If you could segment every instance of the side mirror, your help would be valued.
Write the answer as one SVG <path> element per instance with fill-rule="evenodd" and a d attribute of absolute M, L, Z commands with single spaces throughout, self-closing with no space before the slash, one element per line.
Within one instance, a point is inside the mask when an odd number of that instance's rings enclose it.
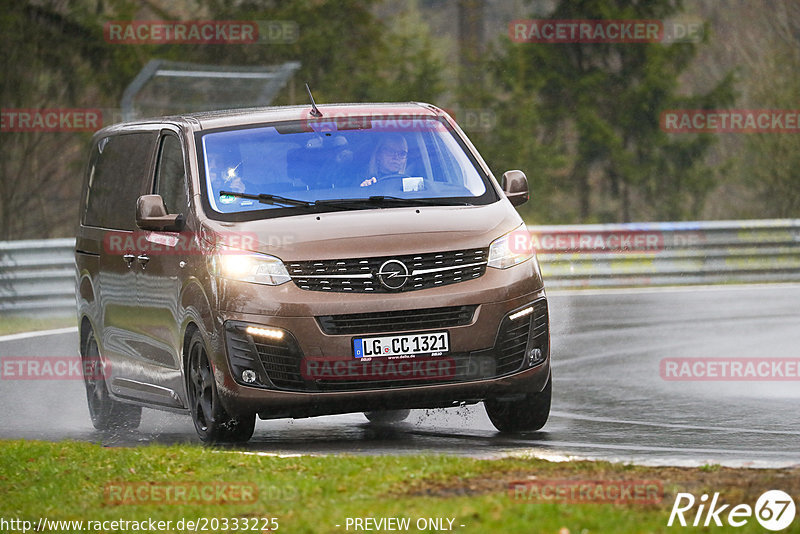
<path fill-rule="evenodd" d="M 182 230 L 185 222 L 183 214 L 167 214 L 165 205 L 160 195 L 143 195 L 138 198 L 136 209 L 136 223 L 138 227 L 144 230 L 162 231 L 178 231 Z"/>
<path fill-rule="evenodd" d="M 528 184 L 526 175 L 521 170 L 509 170 L 504 173 L 502 177 L 502 189 L 512 205 L 517 206 L 521 205 L 529 200 Z"/>

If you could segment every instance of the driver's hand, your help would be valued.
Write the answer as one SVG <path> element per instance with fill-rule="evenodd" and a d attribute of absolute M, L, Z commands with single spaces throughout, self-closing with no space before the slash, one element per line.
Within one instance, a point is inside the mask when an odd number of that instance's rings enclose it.
<path fill-rule="evenodd" d="M 364 187 L 369 186 L 376 183 L 377 182 L 377 178 L 376 177 L 372 177 L 363 181 L 360 185 L 360 187 Z"/>

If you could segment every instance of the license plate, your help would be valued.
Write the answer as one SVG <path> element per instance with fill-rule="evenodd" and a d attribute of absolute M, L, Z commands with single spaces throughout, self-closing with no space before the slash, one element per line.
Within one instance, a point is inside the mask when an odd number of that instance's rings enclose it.
<path fill-rule="evenodd" d="M 433 333 L 399 335 L 359 338 L 353 339 L 354 353 L 355 358 L 370 357 L 415 356 L 437 356 L 449 352 L 449 337 L 447 332 L 435 332 Z"/>

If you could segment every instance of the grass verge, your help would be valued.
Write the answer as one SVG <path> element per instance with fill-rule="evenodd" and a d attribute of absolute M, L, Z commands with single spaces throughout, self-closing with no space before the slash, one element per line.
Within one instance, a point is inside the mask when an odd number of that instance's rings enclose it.
<path fill-rule="evenodd" d="M 535 459 L 484 460 L 447 456 L 352 456 L 288 457 L 246 455 L 235 451 L 190 445 L 108 448 L 87 442 L 0 441 L 0 518 L 30 520 L 81 520 L 85 521 L 142 520 L 152 519 L 173 522 L 165 531 L 178 532 L 192 530 L 176 528 L 178 521 L 202 518 L 227 518 L 231 533 L 234 518 L 238 518 L 240 532 L 245 518 L 250 532 L 257 518 L 276 518 L 279 532 L 294 533 L 361 532 L 347 523 L 348 518 L 409 518 L 409 532 L 438 530 L 416 521 L 440 518 L 439 529 L 467 532 L 631 533 L 650 532 L 765 532 L 752 516 L 744 527 L 683 528 L 666 524 L 677 492 L 690 492 L 699 498 L 701 494 L 719 492 L 724 503 L 753 505 L 765 490 L 782 489 L 800 502 L 800 469 L 731 469 L 714 466 L 699 468 L 657 468 L 593 462 L 554 463 Z M 642 502 L 634 499 L 612 503 L 551 501 L 519 496 L 509 489 L 511 482 L 546 480 L 623 481 L 657 481 L 664 490 L 659 502 Z M 222 483 L 255 489 L 255 501 L 249 501 L 203 492 L 205 488 L 217 488 Z M 100 530 L 107 532 L 135 531 L 106 523 Z M 799 519 L 783 532 L 800 532 Z M 179 485 L 189 490 L 184 498 L 176 498 Z M 216 528 L 205 531 L 224 532 L 221 521 Z M 261 532 L 266 523 L 258 523 L 256 531 Z"/>
<path fill-rule="evenodd" d="M 0 317 L 0 336 L 5 335 L 33 331 L 54 329 L 68 327 L 77 325 L 76 319 L 75 315 L 44 317 L 9 315 L 4 315 Z"/>

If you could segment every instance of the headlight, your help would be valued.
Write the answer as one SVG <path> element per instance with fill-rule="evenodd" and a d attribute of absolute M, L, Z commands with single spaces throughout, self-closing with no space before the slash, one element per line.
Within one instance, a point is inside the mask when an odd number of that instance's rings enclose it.
<path fill-rule="evenodd" d="M 281 260 L 275 257 L 263 254 L 246 252 L 228 247 L 218 247 L 210 262 L 210 271 L 216 276 L 229 279 L 267 285 L 279 285 L 292 280 Z"/>
<path fill-rule="evenodd" d="M 531 259 L 534 255 L 531 236 L 524 223 L 516 229 L 508 233 L 493 241 L 490 246 L 488 260 L 488 266 L 500 269 L 505 269 Z"/>

